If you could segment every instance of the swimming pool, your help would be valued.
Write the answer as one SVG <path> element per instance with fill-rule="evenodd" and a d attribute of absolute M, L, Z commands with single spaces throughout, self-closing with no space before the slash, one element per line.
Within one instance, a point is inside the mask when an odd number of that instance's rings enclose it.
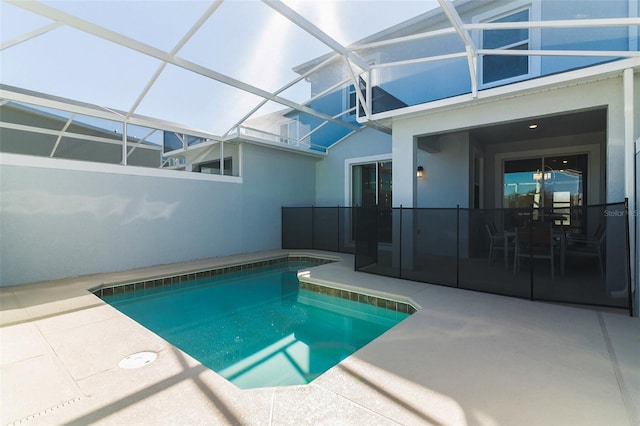
<path fill-rule="evenodd" d="M 305 284 L 300 289 L 296 271 L 318 264 L 309 262 L 290 261 L 271 265 L 225 273 L 161 286 L 129 287 L 133 291 L 113 293 L 104 291 L 101 295 L 105 301 L 241 388 L 249 388 L 306 384 L 410 315 L 406 308 L 397 309 L 398 303 L 342 291 Z M 395 310 L 385 308 L 388 303 L 395 303 Z"/>

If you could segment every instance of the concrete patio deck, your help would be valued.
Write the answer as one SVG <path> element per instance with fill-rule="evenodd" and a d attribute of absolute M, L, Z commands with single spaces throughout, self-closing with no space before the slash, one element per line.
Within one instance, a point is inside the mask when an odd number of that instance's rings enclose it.
<path fill-rule="evenodd" d="M 509 425 L 640 425 L 640 319 L 616 312 L 539 303 L 354 272 L 352 255 L 303 251 L 275 251 L 148 268 L 120 273 L 95 275 L 0 289 L 1 423 L 6 424 L 158 424 L 237 424 L 260 425 L 302 424 Z M 340 257 L 341 261 L 309 269 L 305 281 L 409 300 L 420 310 L 306 386 L 242 390 L 86 291 L 105 283 L 119 283 L 282 255 L 289 253 Z M 156 352 L 159 359 L 146 367 L 130 370 L 118 368 L 120 359 L 140 351 Z"/>

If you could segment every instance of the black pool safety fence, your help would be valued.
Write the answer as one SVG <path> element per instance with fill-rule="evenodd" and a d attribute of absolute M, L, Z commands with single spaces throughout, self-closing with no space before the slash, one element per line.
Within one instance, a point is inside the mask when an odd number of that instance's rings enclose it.
<path fill-rule="evenodd" d="M 355 254 L 355 271 L 533 300 L 627 309 L 633 313 L 630 262 L 629 219 L 628 202 L 576 207 L 509 209 L 343 207 L 282 207 L 282 249 L 314 249 Z"/>

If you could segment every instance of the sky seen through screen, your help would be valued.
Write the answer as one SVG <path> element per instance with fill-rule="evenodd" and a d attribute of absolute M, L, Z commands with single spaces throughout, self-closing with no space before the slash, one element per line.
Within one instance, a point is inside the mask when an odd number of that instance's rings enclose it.
<path fill-rule="evenodd" d="M 164 63 L 160 60 L 62 24 L 46 33 L 0 51 L 1 83 L 177 123 L 219 135 L 225 133 L 262 101 L 261 97 L 230 86 L 171 64 L 167 65 L 136 107 L 136 102 L 153 76 Z M 253 0 L 228 0 L 223 2 L 177 52 L 176 56 L 267 92 L 274 92 L 299 76 L 292 68 L 333 51 L 327 45 L 293 23 L 267 4 Z M 44 4 L 167 53 L 173 51 L 213 3 L 205 1 L 109 1 L 70 0 L 42 2 Z M 438 7 L 437 1 L 353 1 L 285 1 L 286 5 L 344 47 L 367 36 Z M 54 22 L 10 3 L 0 2 L 0 36 L 3 43 Z M 305 102 L 312 95 L 309 83 L 302 81 L 280 95 L 299 104 Z M 260 115 L 286 108 L 278 103 L 270 102 L 255 114 Z"/>

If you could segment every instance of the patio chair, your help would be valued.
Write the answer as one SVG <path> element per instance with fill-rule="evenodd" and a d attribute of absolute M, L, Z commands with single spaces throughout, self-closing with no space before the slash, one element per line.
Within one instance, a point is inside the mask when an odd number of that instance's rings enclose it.
<path fill-rule="evenodd" d="M 553 231 L 550 223 L 533 224 L 533 229 L 527 228 L 522 228 L 516 229 L 514 264 L 514 275 L 518 272 L 520 265 L 521 258 L 530 259 L 545 259 L 549 260 L 550 266 L 550 271 L 551 279 L 554 280 L 554 246 Z"/>
<path fill-rule="evenodd" d="M 504 234 L 497 231 L 496 226 L 492 223 L 486 223 L 485 225 L 489 238 L 490 244 L 488 258 L 488 264 L 491 264 L 494 260 L 496 256 L 496 251 L 503 251 L 508 250 L 508 247 L 505 247 L 505 241 Z M 505 257 L 507 254 L 505 252 Z"/>
<path fill-rule="evenodd" d="M 592 236 L 576 234 L 567 234 L 566 241 L 565 256 L 584 257 L 590 257 L 597 258 L 600 275 L 603 276 L 604 272 L 602 251 L 602 247 L 605 237 L 605 229 L 600 223 Z"/>

